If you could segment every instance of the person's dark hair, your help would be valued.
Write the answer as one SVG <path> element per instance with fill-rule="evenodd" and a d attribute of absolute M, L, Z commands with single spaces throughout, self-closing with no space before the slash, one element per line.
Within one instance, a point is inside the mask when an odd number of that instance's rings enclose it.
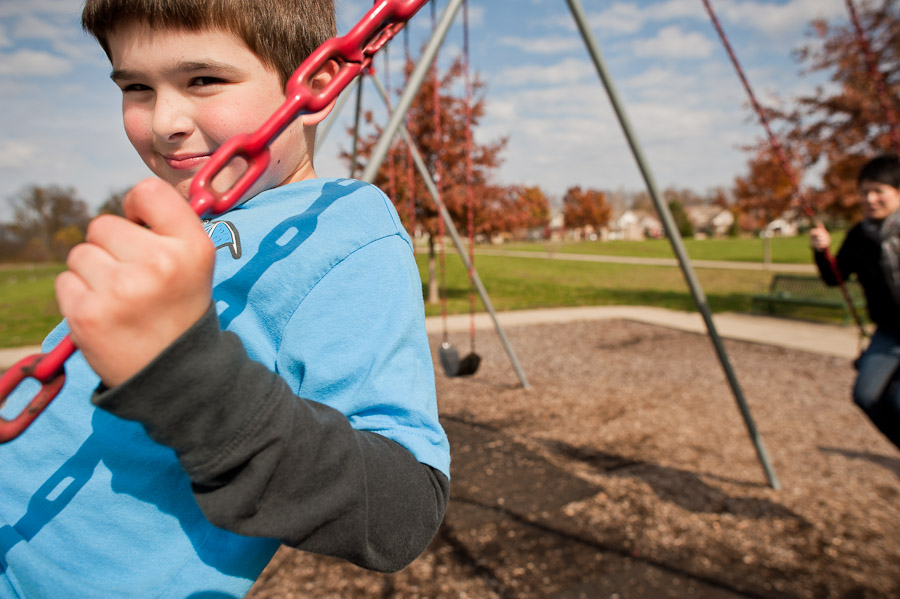
<path fill-rule="evenodd" d="M 220 30 L 231 32 L 241 39 L 260 60 L 278 73 L 284 85 L 299 66 L 318 46 L 336 35 L 336 26 L 334 0 L 86 0 L 82 15 L 82 25 L 85 31 L 95 37 L 111 60 L 108 37 L 117 27 L 130 22 L 139 22 L 154 28 L 179 28 L 191 31 Z"/>
<path fill-rule="evenodd" d="M 885 184 L 900 190 L 900 158 L 895 154 L 885 154 L 872 159 L 864 165 L 860 171 L 858 178 L 858 186 L 865 182 Z"/>

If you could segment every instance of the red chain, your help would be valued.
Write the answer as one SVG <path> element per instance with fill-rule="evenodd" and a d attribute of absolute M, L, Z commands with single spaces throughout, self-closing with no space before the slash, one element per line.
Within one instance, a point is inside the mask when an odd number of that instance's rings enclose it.
<path fill-rule="evenodd" d="M 468 276 L 469 280 L 470 330 L 470 350 L 474 355 L 476 334 L 475 317 L 475 295 L 474 274 L 475 252 L 474 226 L 473 165 L 472 157 L 473 149 L 472 124 L 472 92 L 470 60 L 468 0 L 463 1 L 463 45 L 465 80 L 465 132 L 466 156 L 465 160 L 466 178 L 467 228 L 469 246 L 468 250 L 469 260 Z"/>
<path fill-rule="evenodd" d="M 765 112 L 758 102 L 722 27 L 711 5 L 709 0 L 701 0 L 742 83 L 754 109 L 767 134 L 772 149 L 791 185 L 800 208 L 808 218 L 815 219 L 816 213 L 801 187 L 800 180 L 796 172 L 792 167 L 782 146 L 772 130 Z M 856 323 L 862 336 L 867 336 L 865 328 L 847 288 L 842 274 L 835 258 L 831 255 L 830 250 L 826 248 L 824 253 L 849 311 Z"/>
<path fill-rule="evenodd" d="M 205 166 L 195 177 L 190 188 L 189 204 L 200 217 L 221 214 L 231 209 L 262 175 L 270 162 L 269 146 L 299 115 L 319 112 L 333 102 L 353 79 L 369 66 L 374 56 L 428 0 L 381 0 L 344 36 L 331 39 L 314 51 L 292 75 L 286 86 L 286 100 L 256 132 L 237 136 L 229 140 L 216 151 Z M 0 417 L 0 444 L 19 436 L 54 398 L 65 381 L 64 363 L 77 349 L 68 335 L 47 354 L 35 354 L 22 359 L 0 378 L 0 409 L 4 406 L 9 395 L 25 378 L 33 378 L 42 384 L 41 388 L 24 409 L 12 420 Z M 240 178 L 228 189 L 221 193 L 214 191 L 212 184 L 215 177 L 235 159 L 242 159 L 248 165 Z M 335 61 L 340 67 L 334 78 L 318 94 L 312 90 L 310 83 L 329 61 Z"/>

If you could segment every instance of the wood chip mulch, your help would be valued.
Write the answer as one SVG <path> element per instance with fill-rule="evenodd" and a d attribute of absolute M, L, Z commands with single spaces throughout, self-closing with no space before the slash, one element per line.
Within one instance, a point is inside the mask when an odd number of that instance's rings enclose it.
<path fill-rule="evenodd" d="M 753 343 L 725 341 L 726 351 L 783 489 L 770 488 L 709 337 L 628 321 L 600 321 L 513 327 L 504 329 L 532 388 L 523 390 L 494 331 L 478 331 L 477 349 L 484 361 L 474 377 L 450 379 L 437 374 L 439 407 L 452 450 L 452 498 L 444 523 L 427 552 L 399 574 L 376 574 L 339 561 L 282 548 L 248 596 L 252 599 L 428 599 L 604 599 L 733 598 L 892 599 L 900 598 L 900 452 L 881 436 L 849 399 L 855 372 L 848 360 Z M 450 336 L 463 355 L 469 350 L 466 335 Z"/>

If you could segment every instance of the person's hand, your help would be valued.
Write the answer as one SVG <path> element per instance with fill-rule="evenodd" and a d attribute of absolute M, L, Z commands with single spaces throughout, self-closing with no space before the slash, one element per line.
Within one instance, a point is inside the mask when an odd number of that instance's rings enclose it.
<path fill-rule="evenodd" d="M 831 244 L 831 239 L 830 235 L 822 223 L 818 223 L 816 227 L 810 230 L 810 244 L 812 248 L 818 251 L 828 250 Z"/>
<path fill-rule="evenodd" d="M 106 386 L 112 387 L 125 381 L 145 366 L 203 316 L 210 304 L 215 251 L 197 216 L 186 201 L 172 186 L 157 179 L 148 179 L 135 186 L 125 197 L 124 208 L 127 219 L 111 215 L 99 216 L 89 224 L 85 243 L 72 248 L 67 259 L 68 270 L 57 276 L 55 288 L 61 313 L 68 320 L 72 339 Z"/>

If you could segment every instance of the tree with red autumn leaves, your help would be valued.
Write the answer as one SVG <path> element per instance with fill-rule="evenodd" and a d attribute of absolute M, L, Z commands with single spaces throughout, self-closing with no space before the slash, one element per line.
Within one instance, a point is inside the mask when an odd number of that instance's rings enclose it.
<path fill-rule="evenodd" d="M 564 227 L 569 228 L 581 228 L 589 226 L 596 229 L 608 224 L 611 217 L 612 209 L 606 199 L 605 192 L 593 189 L 582 189 L 579 185 L 568 189 L 563 198 L 563 205 Z"/>
<path fill-rule="evenodd" d="M 433 70 L 422 86 L 407 114 L 406 124 L 429 172 L 439 187 L 442 199 L 460 235 L 465 237 L 468 233 L 468 198 L 472 197 L 475 235 L 489 235 L 522 227 L 542 226 L 549 218 L 549 208 L 546 196 L 537 188 L 495 185 L 491 181 L 493 172 L 501 165 L 501 153 L 507 142 L 506 138 L 486 143 L 471 142 L 471 187 L 467 196 L 467 157 L 466 96 L 457 92 L 465 72 L 463 60 L 457 59 L 443 72 Z M 434 272 L 436 245 L 440 230 L 439 213 L 424 181 L 414 169 L 403 136 L 397 135 L 373 182 L 392 198 L 404 224 L 411 233 L 422 232 L 429 240 L 430 273 Z M 469 115 L 472 131 L 476 128 L 485 113 L 484 82 L 476 75 L 472 82 Z M 383 127 L 368 113 L 365 120 L 374 132 L 359 137 L 357 148 L 357 161 L 364 162 L 370 158 L 372 150 L 383 132 Z M 435 110 L 435 85 L 437 92 L 440 121 L 440 138 L 436 135 Z M 429 276 L 429 301 L 435 301 L 437 285 L 434 277 Z M 352 155 L 344 150 L 340 156 L 349 161 Z M 408 62 L 405 73 L 410 74 L 414 65 Z"/>
<path fill-rule="evenodd" d="M 790 180 L 772 151 L 764 149 L 748 162 L 748 173 L 735 179 L 734 191 L 740 215 L 741 228 L 755 230 L 763 229 L 768 223 L 777 218 L 790 208 L 795 199 L 794 183 Z"/>
<path fill-rule="evenodd" d="M 493 188 L 481 211 L 476 216 L 476 231 L 488 236 L 506 232 L 516 234 L 544 227 L 549 224 L 550 216 L 549 200 L 539 186 L 531 186 L 513 185 Z"/>
<path fill-rule="evenodd" d="M 821 20 L 812 22 L 813 39 L 796 52 L 797 60 L 805 65 L 805 73 L 830 72 L 831 87 L 818 89 L 812 94 L 796 98 L 793 108 L 784 110 L 766 108 L 768 116 L 778 131 L 786 154 L 800 179 L 804 171 L 814 168 L 822 172 L 821 186 L 803 191 L 803 197 L 794 199 L 840 219 L 851 220 L 859 217 L 860 208 L 856 191 L 856 174 L 863 163 L 876 154 L 900 151 L 890 116 L 900 114 L 900 47 L 900 8 L 895 0 L 859 0 L 855 3 L 869 54 L 865 52 L 852 22 L 847 18 L 831 23 Z M 789 183 L 767 142 L 760 143 L 749 163 L 749 173 L 735 181 L 739 209 L 759 226 L 760 219 L 777 216 L 790 204 Z M 883 85 L 884 94 L 879 93 L 879 85 Z"/>

